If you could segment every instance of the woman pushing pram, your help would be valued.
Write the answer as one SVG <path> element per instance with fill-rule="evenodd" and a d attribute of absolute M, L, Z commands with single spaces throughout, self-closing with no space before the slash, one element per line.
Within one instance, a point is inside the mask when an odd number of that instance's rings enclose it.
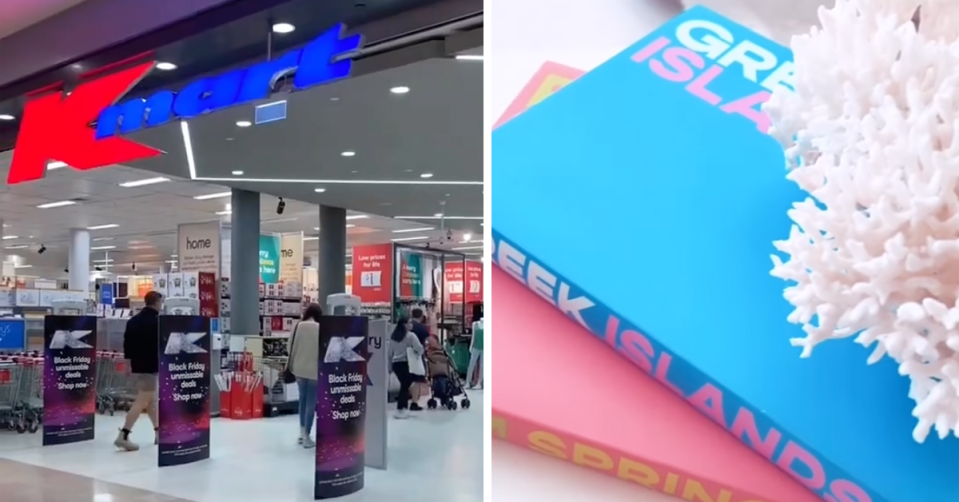
<path fill-rule="evenodd" d="M 431 388 L 432 396 L 427 403 L 428 409 L 436 409 L 438 404 L 451 410 L 455 410 L 458 406 L 455 397 L 462 395 L 464 396 L 460 404 L 465 409 L 469 409 L 470 403 L 466 396 L 459 376 L 453 367 L 451 359 L 435 336 L 431 336 L 427 339 L 426 356 L 427 372 L 432 383 Z"/>

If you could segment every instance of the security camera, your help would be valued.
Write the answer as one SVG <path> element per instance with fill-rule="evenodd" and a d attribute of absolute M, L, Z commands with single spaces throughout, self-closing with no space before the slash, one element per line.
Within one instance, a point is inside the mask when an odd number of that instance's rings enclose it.
<path fill-rule="evenodd" d="M 95 271 L 102 271 L 102 268 L 100 266 L 96 266 L 95 269 Z"/>
<path fill-rule="evenodd" d="M 132 265 L 132 270 L 135 271 L 136 271 L 137 267 L 135 262 L 133 262 Z"/>
<path fill-rule="evenodd" d="M 42 254 L 48 249 L 44 246 L 46 245 L 41 245 L 39 249 L 37 251 L 38 254 Z"/>
<path fill-rule="evenodd" d="M 276 210 L 277 214 L 282 215 L 285 209 L 285 202 L 281 196 L 279 200 Z"/>
<path fill-rule="evenodd" d="M 65 273 L 69 273 L 69 269 L 67 268 L 65 268 L 64 271 Z"/>
<path fill-rule="evenodd" d="M 446 240 L 448 240 L 448 241 L 453 239 L 453 234 L 452 230 L 447 230 L 446 236 Z"/>

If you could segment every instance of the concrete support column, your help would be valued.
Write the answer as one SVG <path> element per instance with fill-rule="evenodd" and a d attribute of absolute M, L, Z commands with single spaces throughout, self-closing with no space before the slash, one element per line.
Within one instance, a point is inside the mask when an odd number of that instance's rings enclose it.
<path fill-rule="evenodd" d="M 70 237 L 68 255 L 69 282 L 68 286 L 70 290 L 88 292 L 90 288 L 90 244 L 91 240 L 89 231 L 85 229 L 70 229 Z"/>
<path fill-rule="evenodd" d="M 260 333 L 259 304 L 259 248 L 260 226 L 260 193 L 252 191 L 233 189 L 231 203 L 231 221 L 230 306 L 230 334 L 245 335 L 256 335 Z"/>
<path fill-rule="evenodd" d="M 327 297 L 331 294 L 340 293 L 345 293 L 345 258 L 347 241 L 346 234 L 346 209 L 321 205 L 319 211 L 320 229 L 318 243 L 319 250 L 317 267 L 318 275 L 318 302 L 325 307 Z"/>

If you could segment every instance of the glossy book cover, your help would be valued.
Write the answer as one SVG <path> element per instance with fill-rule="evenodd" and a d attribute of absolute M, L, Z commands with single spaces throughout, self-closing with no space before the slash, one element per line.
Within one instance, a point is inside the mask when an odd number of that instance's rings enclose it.
<path fill-rule="evenodd" d="M 805 360 L 788 341 L 802 332 L 786 320 L 792 307 L 782 298 L 784 282 L 769 275 L 774 241 L 787 237 L 791 224 L 786 211 L 805 196 L 785 175 L 782 148 L 764 133 L 769 124 L 758 108 L 777 85 L 786 85 L 791 75 L 790 51 L 706 9 L 693 8 L 524 113 L 504 124 L 493 133 L 493 211 L 494 262 L 716 422 L 829 502 L 889 502 L 959 500 L 959 439 L 914 441 L 908 380 L 899 376 L 894 361 L 867 366 L 868 350 L 852 343 L 834 343 L 818 348 L 815 356 Z"/>
<path fill-rule="evenodd" d="M 493 299 L 498 341 L 492 355 L 496 363 L 495 380 L 511 382 L 506 386 L 498 385 L 492 401 L 492 437 L 634 484 L 690 501 L 709 502 L 816 502 L 816 496 L 711 422 L 701 414 L 605 346 L 496 267 L 492 272 Z"/>

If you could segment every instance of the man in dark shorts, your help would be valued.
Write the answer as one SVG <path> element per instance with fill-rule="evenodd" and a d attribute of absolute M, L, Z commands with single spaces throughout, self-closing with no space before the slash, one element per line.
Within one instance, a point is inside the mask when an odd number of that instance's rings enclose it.
<path fill-rule="evenodd" d="M 161 309 L 162 295 L 154 290 L 145 295 L 145 308 L 128 320 L 124 336 L 124 356 L 129 362 L 129 367 L 137 388 L 137 394 L 128 411 L 125 423 L 114 443 L 117 448 L 127 451 L 136 451 L 140 446 L 128 439 L 132 429 L 140 415 L 146 411 L 155 431 L 155 444 L 158 421 L 156 400 L 157 380 L 159 365 L 158 317 Z"/>
<path fill-rule="evenodd" d="M 430 336 L 429 330 L 426 324 L 428 321 L 422 309 L 418 308 L 411 309 L 411 330 L 417 337 L 423 347 L 427 347 L 427 340 Z M 424 395 L 429 393 L 426 377 L 421 375 L 413 375 L 414 384 L 411 388 L 411 398 L 410 411 L 421 411 L 422 407 L 418 404 L 418 400 Z"/>

